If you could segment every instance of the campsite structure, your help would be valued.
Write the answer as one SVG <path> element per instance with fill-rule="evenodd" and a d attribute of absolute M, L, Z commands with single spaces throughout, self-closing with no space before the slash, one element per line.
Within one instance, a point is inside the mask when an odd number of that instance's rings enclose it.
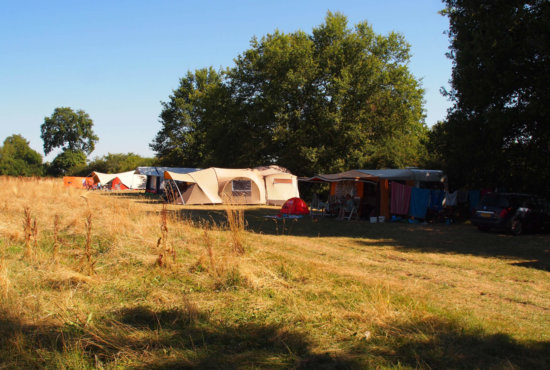
<path fill-rule="evenodd" d="M 63 182 L 65 187 L 72 187 L 81 189 L 85 189 L 89 188 L 93 186 L 94 181 L 92 177 L 86 177 L 68 176 L 64 176 L 63 178 Z"/>
<path fill-rule="evenodd" d="M 259 204 L 282 205 L 287 199 L 299 196 L 297 177 L 284 168 L 276 166 L 268 166 L 249 169 L 229 169 L 213 167 L 184 174 L 165 171 L 163 179 L 167 180 L 166 193 L 169 200 L 174 203 L 190 205 L 195 204 L 220 204 L 224 203 L 243 204 Z"/>
<path fill-rule="evenodd" d="M 184 174 L 200 170 L 200 168 L 190 168 L 168 167 L 161 167 L 154 166 L 150 167 L 137 167 L 134 173 L 138 175 L 146 175 L 146 182 L 145 191 L 150 193 L 161 194 L 164 192 L 165 185 L 164 182 L 164 172 L 168 171 L 173 173 Z"/>
<path fill-rule="evenodd" d="M 444 189 L 446 178 L 442 170 L 434 170 L 411 168 L 404 169 L 383 169 L 377 170 L 359 169 L 333 174 L 322 174 L 307 178 L 300 178 L 299 181 L 314 183 L 330 183 L 330 197 L 336 200 L 344 198 L 346 194 L 350 194 L 357 201 L 360 212 L 363 216 L 383 216 L 388 220 L 391 214 L 391 205 L 392 199 L 391 188 L 394 188 L 393 200 L 396 200 L 396 191 L 398 184 L 412 188 L 429 188 Z"/>
<path fill-rule="evenodd" d="M 98 172 L 92 172 L 90 176 L 93 178 L 94 185 L 113 190 L 145 190 L 146 176 L 144 175 L 135 174 L 135 171 L 128 171 L 120 173 L 113 174 L 109 174 Z"/>

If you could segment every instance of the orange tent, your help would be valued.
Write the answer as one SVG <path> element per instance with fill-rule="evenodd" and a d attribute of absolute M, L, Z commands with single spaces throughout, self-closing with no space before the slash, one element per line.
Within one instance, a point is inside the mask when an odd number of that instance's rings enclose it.
<path fill-rule="evenodd" d="M 86 189 L 93 186 L 94 182 L 92 177 L 82 177 L 66 176 L 64 177 L 63 178 L 64 186 L 69 187 L 79 188 L 82 189 Z"/>
<path fill-rule="evenodd" d="M 124 184 L 120 179 L 121 178 L 117 177 L 110 181 L 111 190 L 127 190 L 130 188 Z"/>

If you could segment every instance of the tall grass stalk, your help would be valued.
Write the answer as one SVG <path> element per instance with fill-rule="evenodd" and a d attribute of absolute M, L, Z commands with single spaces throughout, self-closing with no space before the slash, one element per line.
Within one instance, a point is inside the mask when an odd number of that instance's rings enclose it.
<path fill-rule="evenodd" d="M 37 220 L 35 217 L 33 220 L 32 230 L 33 246 L 34 251 L 37 251 L 38 249 L 38 227 Z"/>
<path fill-rule="evenodd" d="M 160 213 L 161 219 L 161 223 L 160 227 L 161 235 L 157 241 L 157 245 L 158 255 L 156 262 L 157 265 L 162 266 L 168 266 L 169 262 L 168 258 L 171 257 L 174 264 L 176 260 L 176 252 L 174 247 L 170 247 L 168 243 L 168 212 L 166 204 L 163 204 L 163 207 Z"/>
<path fill-rule="evenodd" d="M 244 245 L 243 241 L 244 237 L 245 224 L 244 213 L 244 209 L 235 207 L 228 205 L 225 209 L 227 220 L 231 234 L 232 248 L 234 252 L 241 255 L 245 253 Z"/>
<path fill-rule="evenodd" d="M 57 214 L 56 213 L 54 217 L 53 240 L 52 257 L 53 261 L 57 261 L 58 257 L 59 247 L 59 235 L 58 237 L 59 231 L 59 215 Z"/>
<path fill-rule="evenodd" d="M 90 275 L 95 273 L 94 267 L 95 265 L 95 261 L 93 261 L 92 256 L 91 243 L 92 245 L 92 219 L 93 217 L 91 211 L 88 211 L 86 218 L 85 224 L 86 232 L 86 236 L 84 260 L 86 272 Z"/>
<path fill-rule="evenodd" d="M 6 263 L 5 255 L 5 251 L 3 249 L 2 251 L 2 255 L 0 259 L 0 293 L 4 300 L 8 298 L 10 283 L 8 275 L 8 271 Z"/>
<path fill-rule="evenodd" d="M 25 246 L 24 257 L 29 260 L 32 256 L 32 248 L 31 241 L 33 234 L 32 220 L 32 216 L 30 208 L 28 206 L 24 208 L 23 225 L 23 229 L 25 241 Z"/>
<path fill-rule="evenodd" d="M 209 270 L 210 272 L 217 276 L 218 274 L 218 270 L 217 265 L 215 259 L 212 239 L 210 236 L 209 231 L 209 227 L 205 225 L 203 228 L 203 232 L 202 234 L 204 249 L 205 247 L 209 260 L 210 267 Z"/>

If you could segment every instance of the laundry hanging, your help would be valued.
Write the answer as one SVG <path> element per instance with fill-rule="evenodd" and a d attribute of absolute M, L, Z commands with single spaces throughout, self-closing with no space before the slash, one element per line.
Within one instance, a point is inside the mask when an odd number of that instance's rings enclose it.
<path fill-rule="evenodd" d="M 411 193 L 411 186 L 403 185 L 397 182 L 391 182 L 391 202 L 390 213 L 398 215 L 407 215 L 409 210 L 410 197 Z"/>

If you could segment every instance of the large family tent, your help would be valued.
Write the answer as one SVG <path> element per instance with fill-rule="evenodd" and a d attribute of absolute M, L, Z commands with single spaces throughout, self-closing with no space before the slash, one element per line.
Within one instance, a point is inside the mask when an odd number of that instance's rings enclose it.
<path fill-rule="evenodd" d="M 164 191 L 164 172 L 168 171 L 173 173 L 184 174 L 201 170 L 198 168 L 189 168 L 167 167 L 158 167 L 154 166 L 152 167 L 139 167 L 135 170 L 135 174 L 144 175 L 147 177 L 145 191 L 151 193 L 162 194 Z"/>
<path fill-rule="evenodd" d="M 166 194 L 170 201 L 180 204 L 219 204 L 223 203 L 242 204 L 282 204 L 287 199 L 298 196 L 298 192 L 296 176 L 290 174 L 279 167 L 271 166 L 254 169 L 227 169 L 214 167 L 185 174 L 180 174 L 166 171 L 164 175 L 165 180 L 169 180 L 166 187 Z"/>
<path fill-rule="evenodd" d="M 383 169 L 377 170 L 359 169 L 333 174 L 322 174 L 307 178 L 300 178 L 299 180 L 304 182 L 321 183 L 330 183 L 330 196 L 336 198 L 343 199 L 347 193 L 359 200 L 364 215 L 369 216 L 384 216 L 389 219 L 390 213 L 390 183 L 395 182 L 401 183 L 413 187 L 439 187 L 443 188 L 446 178 L 444 174 L 441 170 L 432 170 L 412 168 L 404 169 Z"/>
<path fill-rule="evenodd" d="M 181 174 L 168 171 L 164 172 L 165 186 L 165 194 L 170 201 L 177 204 L 220 204 L 222 201 L 218 194 L 218 184 L 216 174 L 214 168 L 210 168 L 185 174 Z"/>
<path fill-rule="evenodd" d="M 141 175 L 135 174 L 135 171 L 130 171 L 114 174 L 108 174 L 97 172 L 92 172 L 91 176 L 94 180 L 94 184 L 98 184 L 102 187 L 107 188 L 114 190 L 144 190 L 146 185 L 146 175 Z"/>

